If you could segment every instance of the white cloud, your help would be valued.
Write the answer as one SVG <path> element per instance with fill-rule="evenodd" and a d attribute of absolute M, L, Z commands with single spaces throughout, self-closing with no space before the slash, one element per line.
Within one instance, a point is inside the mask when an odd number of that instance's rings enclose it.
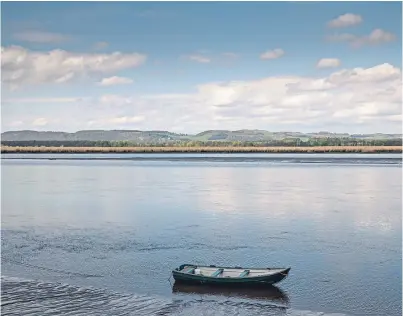
<path fill-rule="evenodd" d="M 197 53 L 189 55 L 182 56 L 181 58 L 182 58 L 195 62 L 205 64 L 210 63 L 214 61 L 221 62 L 226 62 L 224 61 L 230 62 L 236 60 L 239 56 L 239 55 L 233 52 L 225 52 L 217 54 L 216 54 L 212 57 L 210 51 L 206 50 L 199 50 Z"/>
<path fill-rule="evenodd" d="M 38 103 L 68 103 L 77 102 L 81 100 L 81 98 L 74 98 L 68 97 L 62 98 L 64 97 L 60 97 L 56 98 L 19 98 L 5 99 L 2 101 L 4 104 L 9 103 L 17 104 Z"/>
<path fill-rule="evenodd" d="M 116 52 L 109 54 L 82 54 L 70 52 L 62 50 L 54 50 L 46 52 L 38 52 L 30 51 L 18 46 L 12 46 L 8 47 L 2 47 L 2 57 L 1 61 L 2 71 L 2 81 L 13 89 L 23 85 L 30 85 L 50 83 L 62 83 L 74 80 L 93 76 L 97 77 L 101 75 L 115 72 L 126 69 L 138 67 L 145 62 L 147 56 L 137 53 L 124 53 Z"/>
<path fill-rule="evenodd" d="M 23 125 L 24 122 L 20 120 L 15 120 L 17 121 L 13 121 L 9 123 L 9 126 L 12 127 L 18 127 L 22 125 Z"/>
<path fill-rule="evenodd" d="M 64 41 L 68 39 L 68 37 L 64 35 L 57 33 L 33 30 L 27 30 L 29 31 L 24 31 L 16 33 L 12 36 L 16 39 L 20 41 L 35 43 L 39 43 L 43 44 L 50 43 L 59 43 Z"/>
<path fill-rule="evenodd" d="M 145 120 L 145 117 L 143 116 L 134 116 L 130 117 L 126 116 L 121 116 L 123 117 L 119 117 L 113 118 L 110 120 L 110 122 L 116 124 L 121 124 L 136 123 L 141 122 Z"/>
<path fill-rule="evenodd" d="M 109 105 L 116 106 L 130 104 L 132 101 L 132 99 L 128 97 L 124 97 L 119 95 L 115 95 L 109 94 L 108 95 L 104 95 L 99 98 L 99 103 L 102 105 Z"/>
<path fill-rule="evenodd" d="M 133 83 L 133 80 L 129 78 L 115 76 L 111 76 L 113 77 L 103 78 L 99 84 L 99 85 L 104 86 L 120 85 L 125 84 L 129 84 Z"/>
<path fill-rule="evenodd" d="M 389 81 L 396 82 L 393 80 L 400 80 L 401 74 L 401 69 L 395 67 L 387 63 L 386 63 L 369 68 L 361 68 L 345 69 L 334 73 L 330 75 L 326 80 L 331 83 L 339 86 L 343 85 L 361 83 L 372 83 L 376 84 Z"/>
<path fill-rule="evenodd" d="M 45 118 L 39 118 L 35 119 L 32 123 L 33 126 L 44 126 L 48 124 L 48 120 Z"/>
<path fill-rule="evenodd" d="M 105 95 L 74 107 L 69 104 L 65 107 L 64 117 L 59 114 L 63 106 L 51 107 L 39 104 L 35 108 L 35 117 L 29 118 L 24 110 L 19 113 L 17 108 L 13 113 L 13 107 L 8 107 L 8 112 L 2 118 L 6 123 L 18 120 L 31 121 L 38 117 L 43 117 L 49 122 L 46 128 L 56 130 L 74 130 L 86 128 L 90 120 L 93 127 L 108 129 L 133 126 L 137 129 L 175 130 L 192 133 L 210 129 L 255 129 L 309 131 L 322 130 L 353 132 L 401 132 L 402 98 L 402 84 L 401 69 L 386 63 L 367 68 L 343 69 L 321 77 L 293 76 L 275 76 L 249 81 L 235 81 L 208 83 L 197 86 L 195 93 L 152 95 Z M 59 123 L 52 126 L 54 119 L 60 117 L 65 118 Z"/>
<path fill-rule="evenodd" d="M 108 128 L 108 126 L 113 126 L 117 127 L 124 126 L 128 127 L 129 126 L 137 125 L 145 120 L 145 117 L 140 115 L 141 116 L 123 116 L 108 118 L 104 118 L 92 120 L 87 121 L 87 125 L 92 127 L 103 128 Z"/>
<path fill-rule="evenodd" d="M 344 42 L 348 42 L 352 46 L 357 48 L 366 45 L 377 45 L 394 41 L 397 37 L 395 35 L 389 32 L 385 31 L 381 29 L 374 29 L 369 35 L 359 36 L 347 33 L 339 34 L 334 34 L 326 37 L 329 41 Z"/>
<path fill-rule="evenodd" d="M 395 40 L 396 36 L 393 34 L 389 32 L 385 31 L 381 29 L 376 29 L 372 31 L 368 37 L 364 38 L 364 42 L 367 42 L 373 44 L 378 44 L 384 42 L 390 42 Z"/>
<path fill-rule="evenodd" d="M 335 58 L 321 58 L 317 63 L 316 67 L 319 68 L 335 68 L 340 66 L 341 64 L 340 60 Z"/>
<path fill-rule="evenodd" d="M 338 17 L 332 20 L 327 23 L 328 27 L 334 28 L 338 28 L 347 27 L 360 24 L 363 20 L 361 16 L 359 15 L 354 14 L 350 13 L 346 13 L 346 14 L 338 16 Z"/>
<path fill-rule="evenodd" d="M 277 49 L 269 50 L 260 55 L 260 58 L 264 60 L 276 59 L 281 57 L 285 54 L 284 50 L 283 50 L 279 48 L 275 48 Z"/>
<path fill-rule="evenodd" d="M 187 57 L 189 58 L 188 59 L 192 61 L 194 61 L 200 63 L 210 63 L 211 61 L 211 59 L 205 56 L 201 55 L 191 55 Z"/>

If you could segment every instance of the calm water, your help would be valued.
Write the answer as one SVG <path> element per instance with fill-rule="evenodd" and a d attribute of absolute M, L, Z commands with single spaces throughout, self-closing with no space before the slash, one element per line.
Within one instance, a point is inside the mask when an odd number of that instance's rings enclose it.
<path fill-rule="evenodd" d="M 402 180 L 401 155 L 207 155 L 151 155 L 2 155 L 2 314 L 17 315 L 196 315 L 401 315 L 401 239 Z M 215 290 L 174 285 L 168 280 L 171 269 L 185 263 L 250 266 L 292 266 L 289 277 L 275 288 L 265 291 L 247 290 Z M 109 160 L 93 159 L 102 157 Z"/>

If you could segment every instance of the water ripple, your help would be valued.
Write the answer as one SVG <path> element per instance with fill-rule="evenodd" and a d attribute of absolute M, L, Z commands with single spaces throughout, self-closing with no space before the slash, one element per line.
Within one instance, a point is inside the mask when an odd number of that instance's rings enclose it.
<path fill-rule="evenodd" d="M 175 316 L 194 315 L 247 315 L 251 316 L 258 315 L 277 316 L 281 315 L 298 316 L 325 316 L 324 313 L 305 311 L 296 311 L 279 305 L 244 301 L 235 301 L 227 300 L 221 301 L 201 299 L 184 300 L 174 299 L 166 299 L 158 297 L 131 294 L 119 293 L 103 289 L 78 287 L 66 284 L 49 283 L 2 276 L 1 281 L 2 296 L 1 307 L 1 315 L 69 315 L 73 316 L 80 315 L 112 315 L 116 316 L 121 315 L 171 315 Z"/>

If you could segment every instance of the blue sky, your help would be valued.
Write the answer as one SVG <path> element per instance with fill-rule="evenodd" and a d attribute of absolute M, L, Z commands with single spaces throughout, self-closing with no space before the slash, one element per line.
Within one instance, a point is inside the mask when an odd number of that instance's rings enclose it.
<path fill-rule="evenodd" d="M 402 8 L 399 2 L 124 2 L 3 2 L 2 7 L 2 49 L 7 58 L 3 63 L 2 130 L 26 129 L 75 131 L 79 129 L 106 128 L 166 129 L 174 131 L 197 132 L 207 129 L 230 129 L 253 128 L 272 130 L 296 130 L 309 131 L 322 130 L 356 132 L 401 132 L 401 104 Z"/>

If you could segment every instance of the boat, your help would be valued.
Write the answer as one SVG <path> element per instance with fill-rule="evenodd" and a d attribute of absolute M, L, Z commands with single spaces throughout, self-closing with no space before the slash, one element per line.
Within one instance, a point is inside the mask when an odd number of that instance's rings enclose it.
<path fill-rule="evenodd" d="M 176 282 L 217 285 L 271 285 L 279 282 L 286 278 L 291 268 L 253 268 L 231 267 L 221 267 L 213 265 L 208 266 L 204 266 L 189 264 L 183 264 L 172 271 L 173 277 Z"/>

